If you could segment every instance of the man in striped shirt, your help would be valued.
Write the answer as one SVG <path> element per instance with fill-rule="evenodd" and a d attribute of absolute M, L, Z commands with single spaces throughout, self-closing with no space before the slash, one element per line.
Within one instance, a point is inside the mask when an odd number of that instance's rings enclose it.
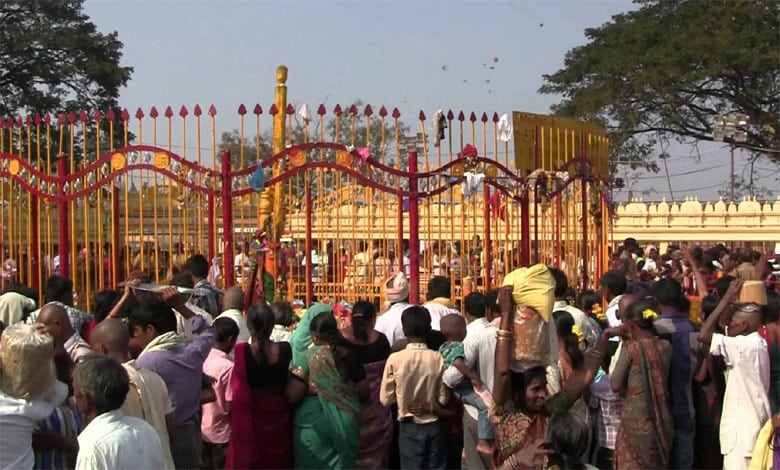
<path fill-rule="evenodd" d="M 44 287 L 44 297 L 47 305 L 52 304 L 60 306 L 66 311 L 72 327 L 75 332 L 81 332 L 82 327 L 93 320 L 93 316 L 78 309 L 73 306 L 73 282 L 68 278 L 57 275 L 52 275 L 47 281 Z M 42 308 L 31 313 L 25 322 L 30 325 L 35 324 Z"/>

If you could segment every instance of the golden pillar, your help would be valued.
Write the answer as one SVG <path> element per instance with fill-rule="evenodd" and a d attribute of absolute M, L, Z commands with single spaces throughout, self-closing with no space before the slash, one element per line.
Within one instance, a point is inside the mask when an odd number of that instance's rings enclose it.
<path fill-rule="evenodd" d="M 266 254 L 265 265 L 267 271 L 276 278 L 277 271 L 276 260 L 276 254 L 278 242 L 284 227 L 284 194 L 282 184 L 278 183 L 264 189 L 260 196 L 259 213 L 259 220 L 260 228 L 266 230 L 271 250 Z M 285 128 L 287 101 L 287 89 L 286 84 L 288 68 L 284 65 L 277 67 L 275 95 L 275 104 L 277 111 L 273 118 L 273 129 L 272 150 L 274 155 L 284 152 L 286 137 Z M 282 168 L 277 164 L 272 167 L 272 177 L 278 176 Z"/>

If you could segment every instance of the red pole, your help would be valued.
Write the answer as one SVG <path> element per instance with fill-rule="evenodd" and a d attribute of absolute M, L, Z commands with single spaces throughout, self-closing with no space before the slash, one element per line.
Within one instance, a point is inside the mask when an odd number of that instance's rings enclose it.
<path fill-rule="evenodd" d="M 305 238 L 305 252 L 306 267 L 305 271 L 306 287 L 306 305 L 307 307 L 311 305 L 313 298 L 313 282 L 312 278 L 313 274 L 313 266 L 311 253 L 312 249 L 312 237 L 313 213 L 311 187 L 311 183 L 306 180 L 305 187 L 306 219 Z M 308 172 L 304 172 L 304 177 L 308 179 Z"/>
<path fill-rule="evenodd" d="M 560 192 L 556 197 L 556 219 L 554 232 L 556 257 L 557 263 L 556 267 L 560 269 L 562 265 L 562 249 L 563 245 L 562 240 L 562 230 L 561 226 L 562 210 L 562 198 Z"/>
<path fill-rule="evenodd" d="M 112 222 L 114 227 L 112 236 L 111 259 L 113 263 L 112 269 L 110 271 L 112 274 L 112 285 L 116 286 L 123 276 L 124 270 L 124 266 L 120 266 L 120 219 L 120 206 L 119 201 L 120 195 L 120 191 L 118 187 L 114 186 L 112 190 L 113 192 L 112 203 L 114 216 Z M 128 216 L 128 214 L 124 214 L 124 218 Z M 125 260 L 127 263 L 129 260 Z"/>
<path fill-rule="evenodd" d="M 222 150 L 221 155 L 221 175 L 222 185 L 221 189 L 222 203 L 222 220 L 223 232 L 224 254 L 225 276 L 225 288 L 233 287 L 234 281 L 234 256 L 233 258 L 234 236 L 232 222 L 232 197 L 231 160 L 231 154 L 229 150 Z"/>
<path fill-rule="evenodd" d="M 581 194 L 582 226 L 582 230 L 581 235 L 582 239 L 581 246 L 583 267 L 582 272 L 583 279 L 580 281 L 584 289 L 588 287 L 588 261 L 587 257 L 588 237 L 588 199 L 587 195 L 589 170 L 586 175 L 585 167 L 589 164 L 588 160 L 586 140 L 586 135 L 582 133 L 580 139 L 581 163 L 581 171 L 582 190 Z"/>
<path fill-rule="evenodd" d="M 588 288 L 588 261 L 587 257 L 588 237 L 587 233 L 588 227 L 588 222 L 587 195 L 588 183 L 584 176 L 582 178 L 582 198 L 581 202 L 582 208 L 582 243 L 581 247 L 582 255 L 582 265 L 583 263 L 582 274 L 583 278 L 581 281 L 582 288 Z"/>
<path fill-rule="evenodd" d="M 420 264 L 419 253 L 420 244 L 419 239 L 418 187 L 417 176 L 417 152 L 412 150 L 409 154 L 409 186 L 410 190 L 409 205 L 410 235 L 410 303 L 415 304 L 419 302 L 419 278 L 420 273 L 419 268 Z M 401 258 L 403 261 L 403 254 L 401 249 Z"/>
<path fill-rule="evenodd" d="M 600 205 L 603 207 L 601 216 L 602 218 L 601 225 L 597 231 L 597 245 L 599 248 L 597 251 L 595 258 L 595 275 L 594 279 L 600 279 L 603 272 L 603 254 L 601 251 L 601 247 L 603 246 L 604 234 L 604 217 L 609 217 L 609 210 L 604 204 L 600 204 L 603 202 L 603 193 L 599 195 Z"/>
<path fill-rule="evenodd" d="M 208 219 L 207 228 L 207 245 L 208 243 L 207 251 L 209 264 L 215 256 L 215 252 L 214 248 L 215 242 L 215 198 L 213 189 L 208 189 L 208 204 L 207 215 Z"/>
<path fill-rule="evenodd" d="M 484 184 L 484 240 L 483 259 L 485 267 L 485 278 L 483 282 L 486 291 L 491 288 L 492 247 L 491 238 L 491 214 L 492 208 L 490 203 L 491 199 L 491 192 L 488 184 Z M 496 204 L 499 212 L 500 210 L 500 200 L 497 199 Z M 477 266 L 477 270 L 479 270 L 480 266 Z"/>
<path fill-rule="evenodd" d="M 402 196 L 399 196 L 398 202 L 399 206 L 398 211 L 397 246 L 395 250 L 396 254 L 396 259 L 400 256 L 400 260 L 399 264 L 400 268 L 399 271 L 404 271 L 405 267 L 403 265 L 403 250 L 404 228 L 404 200 Z M 392 263 L 391 262 L 390 268 L 391 274 L 395 274 Z M 393 260 L 394 263 L 396 260 Z"/>
<path fill-rule="evenodd" d="M 538 210 L 540 199 L 538 193 L 539 186 L 537 184 L 534 189 L 534 205 L 533 209 L 534 215 L 534 226 L 533 249 L 533 264 L 539 263 L 539 229 Z"/>
<path fill-rule="evenodd" d="M 39 229 L 39 206 L 37 196 L 31 193 L 30 204 L 31 204 L 30 225 L 31 234 L 30 241 L 30 259 L 32 287 L 36 290 L 38 290 L 40 283 L 40 275 L 41 271 L 39 262 L 40 256 Z"/>
<path fill-rule="evenodd" d="M 531 253 L 533 248 L 534 253 L 533 262 L 536 263 L 538 255 L 537 251 L 538 233 L 538 205 L 539 201 L 538 194 L 538 186 L 534 180 L 534 202 L 534 233 L 533 244 L 530 238 L 530 197 L 526 197 L 524 209 L 526 214 L 523 222 L 527 224 L 526 231 L 528 239 L 527 245 L 528 249 L 525 257 L 526 261 L 525 265 L 529 266 L 532 261 Z M 539 143 L 541 138 L 539 126 L 537 126 L 534 131 L 533 151 L 534 159 L 534 170 L 541 168 Z M 530 195 L 530 187 L 529 192 Z"/>
<path fill-rule="evenodd" d="M 64 200 L 66 193 L 65 187 L 69 168 L 67 155 L 60 154 L 57 161 L 58 167 L 57 179 L 58 181 L 58 194 L 64 199 L 58 202 L 58 237 L 60 263 L 59 266 L 61 276 L 68 277 L 70 272 L 69 265 L 70 248 L 69 243 L 70 238 L 69 231 L 69 212 L 68 201 Z"/>
<path fill-rule="evenodd" d="M 530 265 L 530 200 L 528 190 L 526 190 L 522 195 L 520 201 L 521 231 L 521 254 L 520 265 L 526 267 Z"/>

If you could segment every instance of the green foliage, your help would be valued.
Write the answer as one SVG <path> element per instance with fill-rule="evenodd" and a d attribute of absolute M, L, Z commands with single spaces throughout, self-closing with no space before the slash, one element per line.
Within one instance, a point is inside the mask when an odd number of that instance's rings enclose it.
<path fill-rule="evenodd" d="M 0 5 L 0 114 L 31 113 L 50 111 L 66 111 L 84 109 L 97 109 L 104 112 L 116 106 L 120 88 L 130 80 L 132 68 L 120 65 L 122 44 L 115 33 L 102 34 L 83 12 L 83 0 L 15 0 L 4 0 Z"/>
<path fill-rule="evenodd" d="M 780 3 L 775 0 L 734 1 L 730 0 L 639 0 L 639 10 L 614 16 L 609 23 L 585 31 L 589 42 L 566 53 L 563 69 L 545 77 L 540 93 L 563 95 L 563 100 L 552 108 L 556 114 L 594 121 L 606 126 L 612 137 L 612 164 L 629 163 L 632 167 L 645 166 L 657 171 L 658 167 L 652 159 L 658 144 L 674 139 L 680 142 L 712 139 L 712 115 L 738 113 L 749 115 L 746 143 L 737 145 L 780 162 L 780 60 Z"/>
<path fill-rule="evenodd" d="M 123 46 L 115 33 L 102 34 L 83 12 L 83 0 L 5 0 L 0 3 L 0 116 L 27 115 L 64 112 L 88 110 L 91 122 L 95 110 L 105 113 L 111 108 L 119 116 L 118 98 L 120 89 L 130 80 L 133 68 L 120 65 Z M 91 155 L 94 151 L 94 124 L 88 127 L 87 152 Z M 117 126 L 115 139 L 122 141 L 121 126 Z M 52 137 L 52 145 L 59 140 L 59 132 L 56 128 Z M 73 157 L 78 159 L 82 153 L 79 147 Z"/>
<path fill-rule="evenodd" d="M 260 158 L 267 158 L 272 154 L 271 139 L 270 134 L 249 136 L 244 136 L 243 143 L 238 129 L 222 132 L 218 150 L 229 150 L 231 153 L 231 164 L 234 169 L 244 168 L 254 165 L 258 160 L 258 148 Z M 242 158 L 242 150 L 243 152 L 243 161 Z"/>

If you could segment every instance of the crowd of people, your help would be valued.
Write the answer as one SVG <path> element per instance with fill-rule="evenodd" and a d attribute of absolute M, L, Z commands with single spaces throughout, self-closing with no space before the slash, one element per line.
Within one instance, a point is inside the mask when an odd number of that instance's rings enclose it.
<path fill-rule="evenodd" d="M 0 319 L 4 326 L 0 345 L 0 468 L 117 468 L 378 468 L 548 468 L 577 469 L 692 468 L 759 469 L 780 468 L 780 300 L 763 259 L 744 249 L 733 254 L 682 247 L 661 258 L 654 246 L 641 247 L 631 238 L 615 254 L 614 268 L 600 276 L 599 291 L 573 292 L 564 271 L 541 264 L 517 269 L 506 274 L 501 288 L 469 294 L 457 305 L 448 277 L 431 277 L 424 304 L 410 304 L 408 275 L 401 269 L 382 283 L 383 306 L 360 300 L 348 308 L 319 301 L 296 313 L 288 302 L 247 304 L 244 292 L 236 286 L 223 291 L 208 283 L 209 261 L 201 255 L 191 256 L 170 283 L 151 290 L 138 288 L 147 275 L 136 272 L 114 290 L 95 293 L 90 314 L 73 306 L 73 282 L 55 274 L 44 284 L 42 308 L 37 308 L 38 293 L 15 284 L 0 295 Z"/>

